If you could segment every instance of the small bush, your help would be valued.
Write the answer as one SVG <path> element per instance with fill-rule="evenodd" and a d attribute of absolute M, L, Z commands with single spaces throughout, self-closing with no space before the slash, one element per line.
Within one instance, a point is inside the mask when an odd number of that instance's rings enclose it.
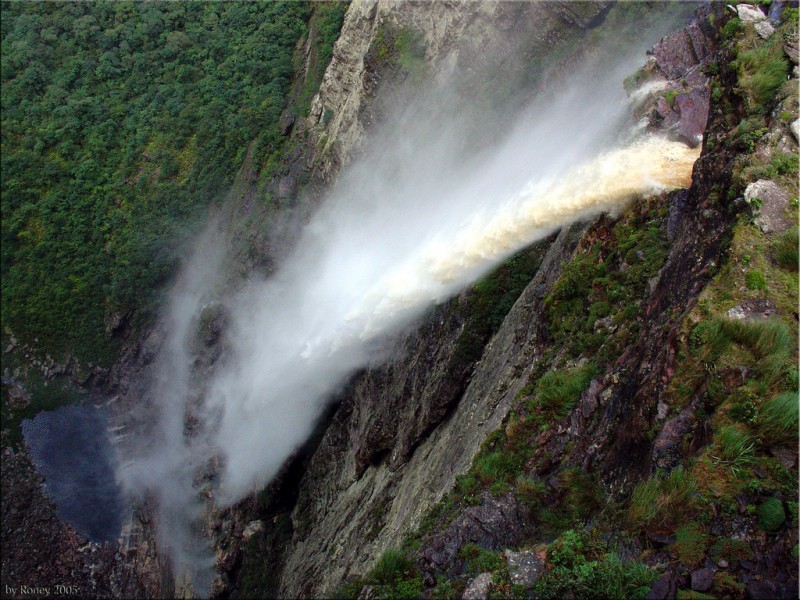
<path fill-rule="evenodd" d="M 724 318 L 714 318 L 699 324 L 696 329 L 698 341 L 702 344 L 702 359 L 708 363 L 714 363 L 724 354 L 728 352 L 732 343 L 736 343 L 749 349 L 758 359 L 757 370 L 770 383 L 785 373 L 788 367 L 794 362 L 790 360 L 795 342 L 786 325 L 775 318 L 763 321 L 735 320 Z"/>
<path fill-rule="evenodd" d="M 645 565 L 638 563 L 623 563 L 615 553 L 605 553 L 605 545 L 594 545 L 590 543 L 585 532 L 579 532 L 568 530 L 552 544 L 548 551 L 548 561 L 552 568 L 541 576 L 534 585 L 534 597 L 545 600 L 572 597 L 587 599 L 643 599 L 647 596 L 651 584 L 657 577 L 657 573 L 648 569 Z"/>
<path fill-rule="evenodd" d="M 763 272 L 758 270 L 749 270 L 746 276 L 746 284 L 748 289 L 753 290 L 767 290 L 767 283 L 766 278 Z"/>
<path fill-rule="evenodd" d="M 798 405 L 798 392 L 786 392 L 766 402 L 758 413 L 754 424 L 757 432 L 763 443 L 768 446 L 791 442 L 796 440 L 798 436 L 798 420 L 800 409 Z"/>
<path fill-rule="evenodd" d="M 464 495 L 469 496 L 477 494 L 481 491 L 481 485 L 475 477 L 470 475 L 459 475 L 456 479 L 456 485 L 458 490 Z"/>
<path fill-rule="evenodd" d="M 761 529 L 768 532 L 778 531 L 785 522 L 786 518 L 782 502 L 776 498 L 769 498 L 760 505 L 757 510 L 758 524 Z"/>
<path fill-rule="evenodd" d="M 684 563 L 690 566 L 694 566 L 700 563 L 705 556 L 709 546 L 710 541 L 710 537 L 700 529 L 698 525 L 694 523 L 690 523 L 679 528 L 676 532 L 676 541 L 674 545 L 674 549 L 679 560 Z"/>
<path fill-rule="evenodd" d="M 605 500 L 605 494 L 602 488 L 592 476 L 577 467 L 570 467 L 563 470 L 558 477 L 558 489 L 565 495 L 562 504 L 574 519 L 585 519 L 601 508 Z"/>

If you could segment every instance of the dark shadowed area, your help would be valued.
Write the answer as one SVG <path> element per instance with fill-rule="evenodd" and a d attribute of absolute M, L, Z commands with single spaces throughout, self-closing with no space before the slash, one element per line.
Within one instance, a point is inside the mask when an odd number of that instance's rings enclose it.
<path fill-rule="evenodd" d="M 103 410 L 90 406 L 79 406 L 71 405 L 52 411 L 39 413 L 34 419 L 22 421 L 22 430 L 37 469 L 45 480 L 45 491 L 55 504 L 58 516 L 75 527 L 78 532 L 97 542 L 117 540 L 122 524 L 122 498 L 114 476 L 110 441 L 107 431 L 107 417 Z"/>

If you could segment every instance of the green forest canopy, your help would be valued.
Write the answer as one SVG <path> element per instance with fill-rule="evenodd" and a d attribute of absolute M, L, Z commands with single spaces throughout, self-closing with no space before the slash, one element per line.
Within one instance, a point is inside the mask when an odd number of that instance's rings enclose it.
<path fill-rule="evenodd" d="M 157 292 L 173 271 L 181 248 L 210 206 L 230 184 L 252 141 L 256 164 L 263 164 L 283 143 L 278 124 L 292 80 L 294 47 L 306 31 L 313 8 L 309 2 L 279 2 L 169 3 L 165 2 L 39 3 L 2 3 L 2 326 L 41 349 L 59 354 L 70 351 L 84 361 L 107 362 L 113 357 L 113 344 L 105 332 L 104 318 L 110 314 L 152 308 Z M 323 54 L 328 59 L 344 13 L 343 5 L 322 8 Z"/>

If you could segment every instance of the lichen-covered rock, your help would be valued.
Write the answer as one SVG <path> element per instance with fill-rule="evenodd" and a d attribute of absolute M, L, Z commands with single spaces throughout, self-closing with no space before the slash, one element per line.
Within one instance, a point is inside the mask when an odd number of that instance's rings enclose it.
<path fill-rule="evenodd" d="M 766 19 L 766 15 L 758 8 L 752 5 L 746 4 L 738 4 L 736 7 L 737 14 L 740 20 L 745 23 L 756 23 Z"/>
<path fill-rule="evenodd" d="M 542 574 L 545 570 L 545 563 L 543 559 L 538 557 L 535 552 L 529 550 L 517 552 L 506 550 L 504 554 L 507 564 L 509 575 L 512 585 L 518 585 L 526 588 L 530 588 Z"/>
<path fill-rule="evenodd" d="M 755 208 L 757 215 L 755 221 L 763 233 L 783 232 L 791 226 L 791 222 L 786 215 L 790 199 L 789 193 L 770 180 L 759 180 L 748 185 L 744 194 L 745 200 Z"/>
<path fill-rule="evenodd" d="M 492 574 L 487 572 L 479 575 L 470 581 L 462 597 L 462 600 L 488 600 L 490 591 L 493 586 L 493 581 Z"/>
<path fill-rule="evenodd" d="M 770 38 L 775 32 L 774 27 L 767 21 L 763 21 L 756 23 L 755 28 L 756 33 L 763 39 L 766 40 Z"/>

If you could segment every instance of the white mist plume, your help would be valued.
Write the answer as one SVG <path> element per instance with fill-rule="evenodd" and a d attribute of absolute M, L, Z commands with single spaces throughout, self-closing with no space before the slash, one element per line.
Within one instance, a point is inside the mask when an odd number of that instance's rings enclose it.
<path fill-rule="evenodd" d="M 202 244 L 173 294 L 170 339 L 160 357 L 162 373 L 153 392 L 162 415 L 150 437 L 136 450 L 121 478 L 130 490 L 154 490 L 174 560 L 197 573 L 197 561 L 209 564 L 207 555 L 186 553 L 194 544 L 190 525 L 197 514 L 195 473 L 218 458 L 220 470 L 212 493 L 217 506 L 232 503 L 259 489 L 274 476 L 286 459 L 305 441 L 330 398 L 354 371 L 382 358 L 381 340 L 407 326 L 434 303 L 445 301 L 519 249 L 576 220 L 616 208 L 640 195 L 689 185 L 692 165 L 700 151 L 660 138 L 649 138 L 614 147 L 627 108 L 621 80 L 637 66 L 630 62 L 606 73 L 582 74 L 536 103 L 513 124 L 504 140 L 477 154 L 464 146 L 464 120 L 473 118 L 451 94 L 435 94 L 405 107 L 371 142 L 361 158 L 346 172 L 306 228 L 295 250 L 270 280 L 253 282 L 226 303 L 229 316 L 225 354 L 200 393 L 191 378 L 190 339 L 221 259 Z M 205 426 L 189 440 L 184 432 L 186 409 Z"/>

